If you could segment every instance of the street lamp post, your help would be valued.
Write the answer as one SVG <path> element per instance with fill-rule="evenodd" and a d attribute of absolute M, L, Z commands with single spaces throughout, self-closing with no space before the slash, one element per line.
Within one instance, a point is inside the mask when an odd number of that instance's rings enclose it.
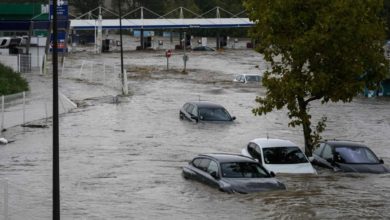
<path fill-rule="evenodd" d="M 121 1 L 118 1 L 119 17 L 119 23 L 120 41 L 120 51 L 121 69 L 121 74 L 120 74 L 122 85 L 122 93 L 123 95 L 127 95 L 128 94 L 127 81 L 127 74 L 124 73 L 123 58 L 123 47 L 122 30 L 122 16 L 121 5 Z"/>

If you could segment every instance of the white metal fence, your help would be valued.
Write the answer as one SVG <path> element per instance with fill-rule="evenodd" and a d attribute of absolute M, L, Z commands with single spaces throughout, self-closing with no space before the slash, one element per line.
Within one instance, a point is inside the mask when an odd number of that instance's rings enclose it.
<path fill-rule="evenodd" d="M 78 79 L 89 83 L 101 85 L 112 88 L 117 89 L 121 89 L 120 67 L 114 64 L 107 64 L 103 62 L 92 61 L 84 60 L 69 60 L 65 57 L 61 67 L 60 73 L 60 77 L 72 79 Z"/>
<path fill-rule="evenodd" d="M 22 125 L 30 122 L 42 119 L 46 119 L 52 116 L 52 101 L 40 98 L 32 97 L 29 92 L 24 92 L 5 96 L 0 96 L 0 112 L 1 116 L 0 120 L 1 124 L 1 130 L 18 125 Z M 68 112 L 72 109 L 77 107 L 74 103 L 64 96 L 65 95 L 59 94 L 59 109 L 60 113 L 64 113 Z"/>
<path fill-rule="evenodd" d="M 24 54 L 19 54 L 15 55 L 0 55 L 0 63 L 4 64 L 12 69 L 16 72 L 27 73 L 31 72 L 34 69 L 38 69 L 42 70 L 43 62 L 44 64 L 45 54 L 41 55 L 37 56 L 38 55 Z"/>

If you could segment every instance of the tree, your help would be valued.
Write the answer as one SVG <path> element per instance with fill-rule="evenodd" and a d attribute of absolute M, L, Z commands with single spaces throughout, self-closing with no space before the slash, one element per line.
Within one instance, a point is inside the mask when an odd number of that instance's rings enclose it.
<path fill-rule="evenodd" d="M 251 20 L 257 23 L 251 32 L 251 36 L 257 41 L 256 49 L 264 55 L 264 59 L 270 63 L 271 68 L 264 73 L 263 84 L 266 89 L 266 96 L 255 98 L 260 105 L 252 110 L 255 115 L 264 115 L 275 109 L 288 108 L 289 126 L 302 126 L 305 143 L 305 150 L 308 157 L 312 154 L 314 143 L 320 139 L 320 134 L 325 127 L 326 116 L 322 118 L 318 123 L 314 131 L 311 124 L 310 103 L 316 100 L 323 104 L 329 102 L 349 102 L 367 86 L 372 88 L 380 81 L 384 79 L 388 71 L 383 49 L 383 45 L 385 37 L 384 24 L 381 15 L 383 11 L 383 1 L 377 0 L 354 1 L 350 0 L 327 1 L 321 0 L 247 0 L 245 5 L 247 9 Z"/>
<path fill-rule="evenodd" d="M 22 78 L 20 74 L 15 72 L 10 68 L 0 63 L 0 96 L 5 95 L 14 94 L 20 92 L 29 90 L 28 83 L 24 78 Z"/>
<path fill-rule="evenodd" d="M 99 6 L 103 6 L 103 0 L 69 0 L 69 5 L 71 5 L 81 14 L 83 14 L 92 10 L 98 7 Z M 94 13 L 97 15 L 97 12 Z"/>

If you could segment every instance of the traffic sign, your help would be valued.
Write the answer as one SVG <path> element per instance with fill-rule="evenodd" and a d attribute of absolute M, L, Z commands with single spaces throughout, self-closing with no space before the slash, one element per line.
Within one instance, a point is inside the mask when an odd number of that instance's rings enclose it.
<path fill-rule="evenodd" d="M 165 55 L 167 58 L 171 57 L 172 53 L 172 51 L 171 50 L 167 50 L 165 54 Z"/>

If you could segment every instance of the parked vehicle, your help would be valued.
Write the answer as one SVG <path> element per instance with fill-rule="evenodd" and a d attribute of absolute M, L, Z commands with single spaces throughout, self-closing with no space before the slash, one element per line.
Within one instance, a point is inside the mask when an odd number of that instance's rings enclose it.
<path fill-rule="evenodd" d="M 199 46 L 192 49 L 194 51 L 214 51 L 216 50 L 212 48 L 207 46 Z"/>
<path fill-rule="evenodd" d="M 179 117 L 181 120 L 186 119 L 190 121 L 196 122 L 203 121 L 233 121 L 237 118 L 231 116 L 227 110 L 222 106 L 221 105 L 210 102 L 204 101 L 199 101 L 195 102 L 188 102 L 184 104 L 179 113 Z"/>
<path fill-rule="evenodd" d="M 233 80 L 233 82 L 240 83 L 248 84 L 249 83 L 260 83 L 261 81 L 262 80 L 260 75 L 256 74 L 239 74 L 241 75 L 237 75 Z"/>
<path fill-rule="evenodd" d="M 378 158 L 373 151 L 363 144 L 349 141 L 343 141 L 334 140 L 330 141 L 324 141 L 318 144 L 316 149 L 313 153 L 312 163 L 325 168 L 333 169 L 335 171 L 351 172 L 364 173 L 388 173 L 389 169 L 384 166 L 384 161 Z"/>
<path fill-rule="evenodd" d="M 317 173 L 306 156 L 298 146 L 290 141 L 278 139 L 259 138 L 253 140 L 249 142 L 247 146 L 241 150 L 242 155 L 250 157 L 257 160 L 264 167 L 268 170 L 277 173 L 288 173 L 311 174 L 315 174 Z"/>
<path fill-rule="evenodd" d="M 278 180 L 274 178 L 274 173 L 269 172 L 253 159 L 241 155 L 233 154 L 227 154 L 220 153 L 216 154 L 206 154 L 197 156 L 183 168 L 182 174 L 185 179 L 192 179 L 218 189 L 221 191 L 231 193 L 235 192 L 240 193 L 245 193 L 266 191 L 275 190 L 284 190 L 286 189 L 285 185 Z"/>

